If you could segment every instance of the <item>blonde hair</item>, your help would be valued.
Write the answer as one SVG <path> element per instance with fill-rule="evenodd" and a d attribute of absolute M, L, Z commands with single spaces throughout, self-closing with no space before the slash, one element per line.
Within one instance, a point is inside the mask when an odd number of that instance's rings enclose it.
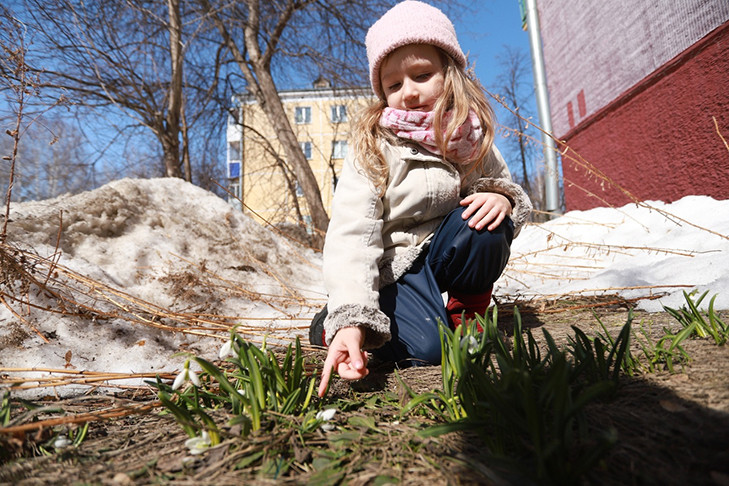
<path fill-rule="evenodd" d="M 444 90 L 434 107 L 434 124 L 436 145 L 442 154 L 446 154 L 448 144 L 457 128 L 465 122 L 471 109 L 475 112 L 480 121 L 484 137 L 473 161 L 469 162 L 468 173 L 482 166 L 492 148 L 494 136 L 494 115 L 492 109 L 485 96 L 483 87 L 472 72 L 460 68 L 447 53 L 439 49 L 444 67 Z M 379 123 L 383 111 L 387 106 L 387 102 L 379 98 L 360 112 L 353 125 L 351 139 L 356 156 L 355 163 L 373 183 L 380 196 L 384 194 L 389 176 L 389 168 L 379 145 L 381 138 L 393 142 L 397 137 L 388 129 L 381 127 Z M 444 127 L 445 115 L 450 111 L 450 118 Z"/>

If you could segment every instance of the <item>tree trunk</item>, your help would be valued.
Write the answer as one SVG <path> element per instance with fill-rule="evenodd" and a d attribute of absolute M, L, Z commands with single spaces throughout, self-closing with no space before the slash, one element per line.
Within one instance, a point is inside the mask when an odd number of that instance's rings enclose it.
<path fill-rule="evenodd" d="M 328 227 L 329 219 L 324 208 L 319 187 L 311 168 L 306 160 L 277 92 L 269 72 L 256 72 L 259 83 L 261 99 L 258 100 L 265 112 L 269 121 L 273 127 L 286 154 L 289 164 L 293 169 L 298 182 L 301 187 L 305 197 L 314 229 L 323 235 Z"/>
<path fill-rule="evenodd" d="M 186 181 L 192 183 L 192 171 L 190 159 L 189 129 L 187 122 L 185 107 L 185 102 L 183 99 L 181 114 L 182 144 L 182 164 L 184 172 L 184 177 Z"/>
<path fill-rule="evenodd" d="M 166 173 L 167 177 L 182 177 L 180 166 L 180 144 L 179 140 L 180 128 L 180 116 L 182 104 L 182 87 L 183 59 L 181 35 L 181 20 L 179 0 L 168 0 L 169 25 L 171 68 L 171 79 L 169 92 L 168 107 L 164 128 L 163 140 Z"/>
<path fill-rule="evenodd" d="M 241 51 L 222 20 L 213 9 L 208 0 L 199 0 L 219 31 L 225 44 L 229 48 L 247 83 L 249 91 L 253 94 L 273 127 L 304 194 L 315 231 L 314 238 L 315 245 L 321 245 L 328 226 L 329 220 L 322 201 L 319 188 L 310 166 L 306 160 L 287 116 L 270 72 L 270 63 L 276 43 L 295 7 L 295 3 L 289 3 L 286 10 L 281 13 L 277 30 L 269 41 L 268 50 L 262 55 L 259 44 L 259 0 L 250 0 L 246 3 L 249 9 L 249 17 L 244 29 L 244 39 L 245 55 Z"/>
<path fill-rule="evenodd" d="M 527 141 L 524 132 L 525 128 L 522 122 L 521 118 L 517 117 L 518 140 L 520 153 L 523 176 L 524 185 L 525 189 L 531 193 L 531 188 L 528 175 L 526 155 L 526 145 Z M 513 106 L 517 106 L 516 111 L 518 114 L 518 104 Z"/>

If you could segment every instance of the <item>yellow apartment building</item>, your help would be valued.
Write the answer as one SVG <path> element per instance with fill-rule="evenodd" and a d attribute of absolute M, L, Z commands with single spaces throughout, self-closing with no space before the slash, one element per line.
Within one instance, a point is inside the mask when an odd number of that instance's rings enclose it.
<path fill-rule="evenodd" d="M 243 201 L 243 211 L 259 220 L 278 225 L 303 221 L 309 229 L 311 221 L 303 194 L 286 162 L 286 155 L 266 117 L 253 96 L 249 94 L 235 97 L 235 102 L 238 108 L 238 120 L 230 117 L 227 129 L 227 161 L 229 190 L 234 196 L 229 197 L 230 203 L 239 208 Z M 373 99 L 369 88 L 347 89 L 333 89 L 326 80 L 318 79 L 311 89 L 284 91 L 279 93 L 288 117 L 319 186 L 324 206 L 329 213 L 337 177 L 340 173 L 343 160 L 347 152 L 350 123 L 354 114 Z"/>

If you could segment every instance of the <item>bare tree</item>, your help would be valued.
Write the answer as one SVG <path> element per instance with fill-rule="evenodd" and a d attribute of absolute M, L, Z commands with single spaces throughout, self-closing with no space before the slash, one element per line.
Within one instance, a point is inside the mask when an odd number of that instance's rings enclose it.
<path fill-rule="evenodd" d="M 7 94 L 9 103 L 15 107 L 13 119 L 5 133 L 13 139 L 8 151 L 3 150 L 2 165 L 3 173 L 7 167 L 7 186 L 2 227 L 0 231 L 0 243 L 4 243 L 7 235 L 7 226 L 9 221 L 10 203 L 12 198 L 15 179 L 17 157 L 20 139 L 22 134 L 24 110 L 27 96 L 35 91 L 29 75 L 25 58 L 27 50 L 24 32 L 24 27 L 5 6 L 0 6 L 0 78 L 2 82 L 0 89 Z M 4 259 L 4 255 L 0 253 L 0 258 Z"/>
<path fill-rule="evenodd" d="M 270 36 L 263 41 L 263 50 L 259 42 L 262 33 L 268 26 L 262 25 L 260 5 L 258 0 L 241 1 L 242 13 L 235 4 L 231 8 L 233 15 L 225 19 L 224 10 L 213 6 L 208 0 L 199 0 L 202 7 L 219 32 L 224 44 L 230 51 L 234 60 L 242 72 L 248 87 L 253 94 L 274 128 L 306 196 L 314 227 L 322 232 L 326 231 L 328 224 L 328 217 L 323 206 L 317 182 L 301 150 L 277 92 L 271 71 L 271 62 L 283 32 L 295 11 L 303 7 L 302 3 L 288 1 L 274 22 Z M 236 18 L 235 14 L 246 20 L 243 29 L 243 39 L 235 39 L 231 27 L 238 23 L 229 21 Z"/>
<path fill-rule="evenodd" d="M 0 181 L 7 184 L 5 200 L 6 211 L 0 239 L 4 239 L 10 201 L 14 201 L 55 196 L 64 192 L 73 191 L 88 174 L 87 168 L 77 165 L 80 149 L 79 134 L 73 130 L 73 126 L 47 113 L 52 108 L 64 102 L 64 98 L 54 99 L 40 110 L 31 109 L 34 101 L 41 96 L 40 77 L 31 71 L 26 61 L 31 44 L 27 39 L 27 27 L 8 9 L 0 6 L 0 91 L 6 100 L 0 106 L 0 120 L 5 132 L 0 140 L 0 152 L 2 156 L 0 167 Z M 45 144 L 20 144 L 21 140 L 38 133 L 45 139 Z"/>
<path fill-rule="evenodd" d="M 35 143 L 20 143 L 16 154 L 17 164 L 13 172 L 4 164 L 0 168 L 0 181 L 10 181 L 12 175 L 14 188 L 12 201 L 38 200 L 51 198 L 66 193 L 77 193 L 91 186 L 94 177 L 92 165 L 88 162 L 89 156 L 85 149 L 84 139 L 75 124 L 51 114 L 47 114 L 31 125 L 23 127 L 23 138 Z M 11 153 L 9 139 L 3 138 L 0 142 L 0 152 Z"/>
<path fill-rule="evenodd" d="M 529 69 L 529 61 L 523 50 L 509 46 L 504 46 L 505 55 L 500 56 L 499 63 L 503 70 L 497 77 L 497 85 L 496 90 L 502 99 L 513 112 L 508 112 L 507 124 L 511 130 L 507 139 L 511 149 L 518 154 L 521 165 L 521 173 L 519 178 L 528 191 L 531 187 L 529 173 L 534 170 L 530 160 L 534 154 L 533 148 L 528 142 L 526 119 L 529 117 L 526 106 L 533 93 L 531 86 L 531 73 Z"/>
<path fill-rule="evenodd" d="M 188 49 L 198 32 L 199 23 L 192 17 L 184 24 L 181 0 L 167 0 L 165 9 L 160 3 L 146 0 L 111 0 L 90 3 L 77 0 L 61 0 L 54 2 L 27 0 L 27 15 L 33 19 L 37 34 L 45 47 L 46 55 L 36 59 L 37 69 L 45 72 L 50 86 L 67 92 L 79 105 L 94 109 L 117 110 L 132 118 L 139 124 L 150 129 L 161 145 L 166 176 L 178 177 L 184 177 L 192 180 L 188 147 L 189 109 L 192 103 L 185 96 L 185 57 Z M 195 106 L 205 106 L 205 92 L 209 93 L 217 79 L 213 76 L 207 79 L 208 88 L 197 86 Z M 197 82 L 205 82 L 205 78 L 197 78 Z"/>
<path fill-rule="evenodd" d="M 322 235 L 328 226 L 328 217 L 323 205 L 319 187 L 299 144 L 280 99 L 274 77 L 275 71 L 283 77 L 295 70 L 298 74 L 315 72 L 332 80 L 340 86 L 362 85 L 365 79 L 366 65 L 363 42 L 366 30 L 371 23 L 392 2 L 359 0 L 281 0 L 270 2 L 251 0 L 227 3 L 210 0 L 197 0 L 204 14 L 216 28 L 224 45 L 244 78 L 245 87 L 257 101 L 272 126 L 305 198 L 314 229 Z"/>
<path fill-rule="evenodd" d="M 168 176 L 180 177 L 180 142 L 179 138 L 182 128 L 186 124 L 182 121 L 184 117 L 182 92 L 184 49 L 182 38 L 182 30 L 180 4 L 180 0 L 167 0 L 170 59 L 170 84 L 167 97 L 168 103 L 165 123 L 161 135 L 165 149 L 165 165 Z M 185 170 L 187 180 L 191 182 L 191 171 L 189 165 L 189 159 L 186 159 Z"/>
<path fill-rule="evenodd" d="M 243 0 L 232 2 L 217 0 L 107 0 L 103 2 L 15 0 L 25 6 L 24 17 L 45 49 L 31 60 L 37 72 L 44 71 L 49 86 L 68 94 L 76 104 L 74 112 L 92 111 L 133 121 L 120 125 L 144 127 L 157 139 L 166 174 L 193 180 L 196 162 L 205 178 L 219 173 L 209 152 L 211 147 L 219 154 L 221 148 L 210 140 L 224 128 L 232 95 L 249 91 L 263 109 L 284 151 L 287 172 L 303 190 L 314 227 L 321 235 L 326 230 L 328 220 L 317 183 L 299 145 L 279 97 L 275 80 L 301 83 L 302 77 L 325 76 L 340 88 L 365 85 L 367 73 L 363 42 L 366 28 L 394 2 L 387 0 Z M 120 135 L 118 142 L 130 143 Z M 150 168 L 136 169 L 147 174 Z"/>

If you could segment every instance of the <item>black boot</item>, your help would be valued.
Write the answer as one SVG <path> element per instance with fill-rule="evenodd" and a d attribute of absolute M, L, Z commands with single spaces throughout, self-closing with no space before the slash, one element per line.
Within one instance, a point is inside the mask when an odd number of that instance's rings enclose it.
<path fill-rule="evenodd" d="M 312 345 L 321 346 L 325 346 L 325 339 L 324 322 L 328 312 L 327 306 L 326 306 L 314 316 L 310 325 L 309 334 L 309 340 Z"/>

